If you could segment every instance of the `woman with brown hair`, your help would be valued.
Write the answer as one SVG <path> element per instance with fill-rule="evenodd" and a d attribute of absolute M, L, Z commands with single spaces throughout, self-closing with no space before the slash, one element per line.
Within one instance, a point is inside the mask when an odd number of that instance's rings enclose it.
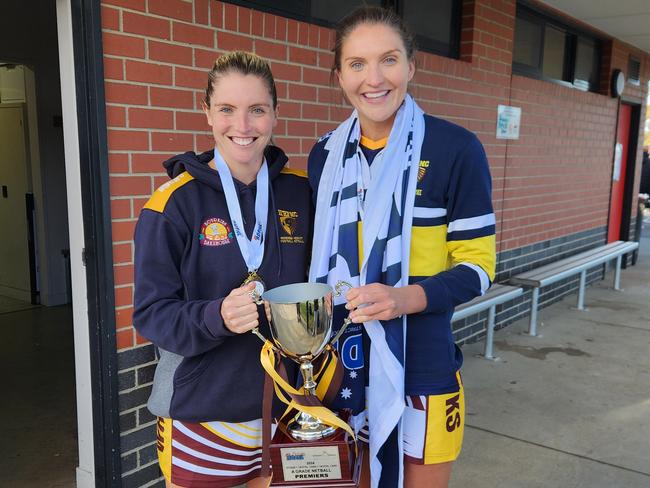
<path fill-rule="evenodd" d="M 485 292 L 495 274 L 495 221 L 491 200 L 491 180 L 485 153 L 476 136 L 462 127 L 423 113 L 407 91 L 416 68 L 413 37 L 395 12 L 377 7 L 360 7 L 342 20 L 336 30 L 333 70 L 346 99 L 355 109 L 349 118 L 316 144 L 309 155 L 308 172 L 316 204 L 315 230 L 309 280 L 331 283 L 344 279 L 355 287 L 335 304 L 335 331 L 349 310 L 352 323 L 339 341 L 339 352 L 347 373 L 334 409 L 352 408 L 352 424 L 361 439 L 369 441 L 370 480 L 373 487 L 445 488 L 462 443 L 464 420 L 464 400 L 460 371 L 463 355 L 453 342 L 450 321 L 455 306 Z"/>

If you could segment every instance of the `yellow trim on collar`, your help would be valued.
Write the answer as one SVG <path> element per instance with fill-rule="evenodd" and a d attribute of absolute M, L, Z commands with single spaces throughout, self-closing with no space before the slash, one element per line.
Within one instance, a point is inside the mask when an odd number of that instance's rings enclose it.
<path fill-rule="evenodd" d="M 305 178 L 307 177 L 307 172 L 304 170 L 285 167 L 284 166 L 281 170 L 282 175 L 283 174 L 290 174 Z"/>
<path fill-rule="evenodd" d="M 388 137 L 378 140 L 373 140 L 365 136 L 361 135 L 360 144 L 366 148 L 371 150 L 375 150 L 383 148 L 387 145 Z"/>

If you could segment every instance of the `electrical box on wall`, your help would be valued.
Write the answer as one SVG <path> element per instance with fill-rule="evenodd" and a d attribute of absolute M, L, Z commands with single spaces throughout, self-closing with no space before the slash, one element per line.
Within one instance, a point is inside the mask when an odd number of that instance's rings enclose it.
<path fill-rule="evenodd" d="M 25 94 L 24 67 L 21 65 L 7 65 L 0 66 L 0 103 L 16 103 L 25 102 Z"/>

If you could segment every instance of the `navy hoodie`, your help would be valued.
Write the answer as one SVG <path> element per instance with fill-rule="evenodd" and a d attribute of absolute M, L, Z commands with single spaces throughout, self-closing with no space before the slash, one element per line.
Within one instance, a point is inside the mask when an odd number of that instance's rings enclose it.
<path fill-rule="evenodd" d="M 234 334 L 225 327 L 220 312 L 223 299 L 247 277 L 247 269 L 238 246 L 218 173 L 207 165 L 213 158 L 213 150 L 198 155 L 189 152 L 173 157 L 164 163 L 171 180 L 156 190 L 141 212 L 135 234 L 135 296 L 134 325 L 138 332 L 157 346 L 160 358 L 148 407 L 156 415 L 191 422 L 215 421 L 239 422 L 261 418 L 264 375 L 259 358 L 262 342 L 251 333 Z M 265 151 L 270 177 L 269 207 L 264 257 L 258 272 L 268 289 L 286 284 L 305 281 L 312 229 L 312 212 L 309 186 L 305 173 L 284 168 L 288 157 L 278 148 L 270 145 Z M 247 185 L 235 180 L 246 231 L 250 237 L 254 223 L 255 182 Z M 260 330 L 269 339 L 271 334 L 263 310 L 259 306 Z M 283 410 L 276 398 L 273 412 L 276 417 Z M 286 361 L 290 376 L 295 374 L 295 365 Z"/>

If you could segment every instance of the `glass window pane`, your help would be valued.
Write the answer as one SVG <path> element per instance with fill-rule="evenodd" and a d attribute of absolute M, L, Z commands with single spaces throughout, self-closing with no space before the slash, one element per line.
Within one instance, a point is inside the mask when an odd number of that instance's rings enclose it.
<path fill-rule="evenodd" d="M 514 62 L 538 68 L 540 64 L 542 29 L 541 25 L 527 20 L 523 18 L 516 17 L 514 53 Z"/>
<path fill-rule="evenodd" d="M 629 82 L 639 86 L 640 80 L 641 64 L 640 60 L 631 56 L 630 56 L 628 60 L 628 78 Z"/>
<path fill-rule="evenodd" d="M 586 90 L 597 86 L 599 77 L 598 68 L 598 52 L 593 42 L 579 37 L 577 45 L 576 61 L 574 83 L 578 87 Z"/>
<path fill-rule="evenodd" d="M 291 14 L 306 15 L 306 9 L 304 4 L 304 0 L 284 0 L 280 2 L 276 0 L 249 0 L 253 5 L 261 7 L 262 9 L 269 8 Z"/>
<path fill-rule="evenodd" d="M 372 5 L 381 6 L 381 0 L 311 0 L 311 16 L 320 19 L 335 23 L 339 22 L 344 17 L 353 11 L 356 7 L 364 4 L 367 5 Z"/>
<path fill-rule="evenodd" d="M 452 31 L 453 0 L 439 0 L 435 1 L 427 0 L 407 0 L 402 3 L 402 14 L 404 19 L 414 33 L 440 42 L 444 44 L 450 44 Z"/>
<path fill-rule="evenodd" d="M 566 39 L 567 36 L 565 32 L 546 25 L 544 41 L 543 62 L 542 72 L 545 77 L 561 80 L 565 79 L 564 76 L 565 51 Z"/>

